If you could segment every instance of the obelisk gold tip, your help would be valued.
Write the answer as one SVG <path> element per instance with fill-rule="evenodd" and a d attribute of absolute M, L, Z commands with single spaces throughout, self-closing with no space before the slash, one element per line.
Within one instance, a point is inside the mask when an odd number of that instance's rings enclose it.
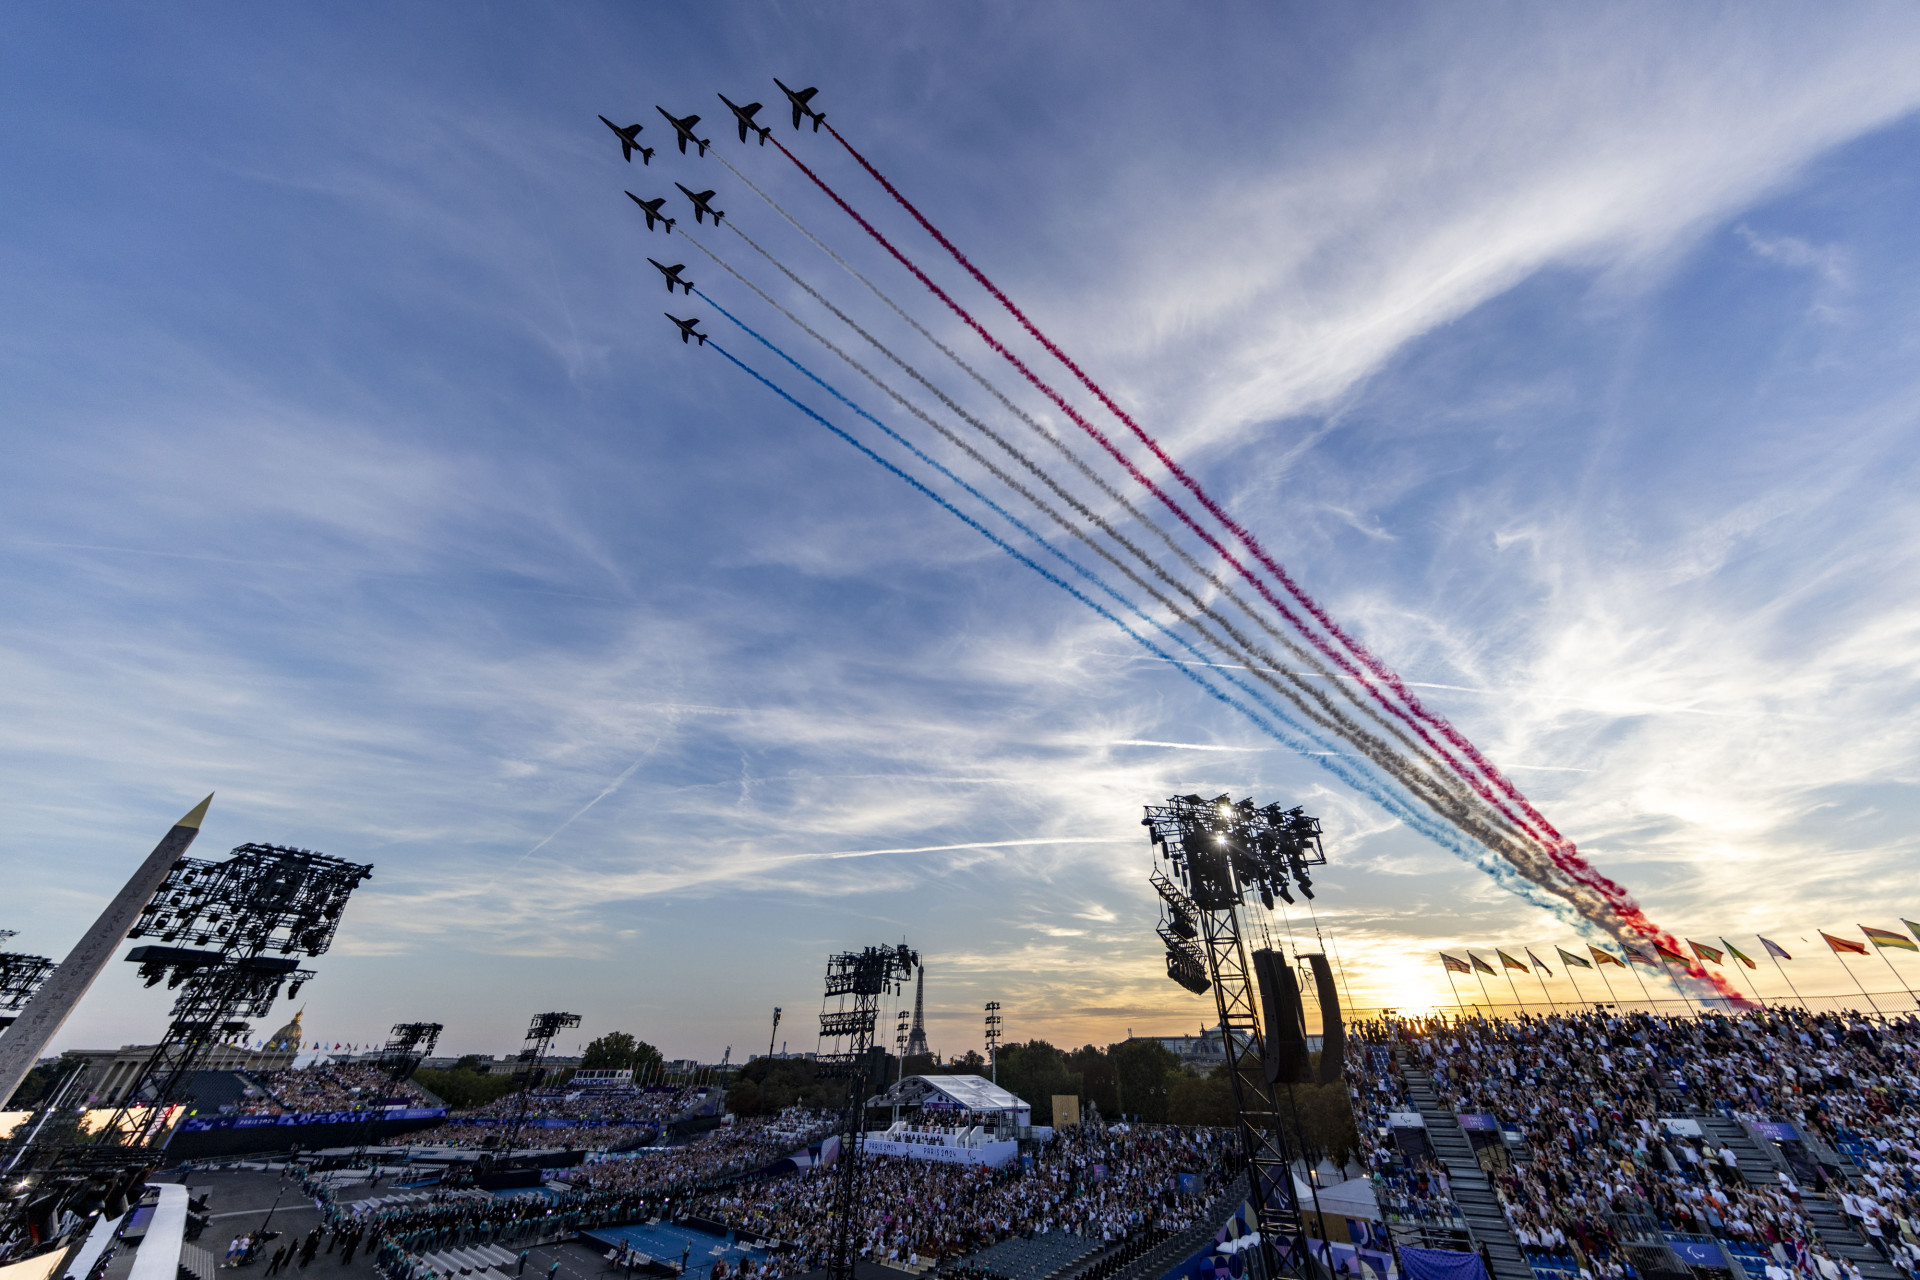
<path fill-rule="evenodd" d="M 174 825 L 174 826 L 199 830 L 214 794 L 210 794 Z"/>

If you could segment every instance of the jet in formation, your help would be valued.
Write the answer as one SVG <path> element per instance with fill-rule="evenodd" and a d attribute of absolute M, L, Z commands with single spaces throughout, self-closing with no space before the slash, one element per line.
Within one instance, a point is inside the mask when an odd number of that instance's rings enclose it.
<path fill-rule="evenodd" d="M 679 273 L 684 269 L 684 264 L 675 264 L 670 267 L 662 264 L 648 256 L 648 261 L 660 271 L 665 278 L 667 287 L 670 295 L 677 284 L 690 296 L 693 285 L 691 281 L 680 277 Z"/>
<path fill-rule="evenodd" d="M 756 102 L 743 107 L 736 105 L 723 94 L 719 94 L 720 100 L 732 111 L 738 125 L 740 139 L 744 144 L 750 131 L 759 134 L 760 145 L 764 146 L 766 140 L 771 131 L 771 126 L 758 126 L 753 118 L 762 105 Z"/>
<path fill-rule="evenodd" d="M 674 318 L 670 313 L 663 313 L 676 325 L 680 327 L 680 335 L 684 345 L 690 338 L 697 339 L 700 345 L 704 345 L 708 335 L 696 332 L 695 327 L 699 322 L 699 318 L 685 319 Z"/>
<path fill-rule="evenodd" d="M 643 158 L 643 165 L 649 164 L 655 149 L 640 146 L 637 141 L 637 135 L 644 127 L 638 123 L 623 127 L 618 126 L 602 114 L 599 118 L 620 138 L 624 157 L 630 163 L 632 155 L 637 149 Z"/>
<path fill-rule="evenodd" d="M 803 116 L 811 119 L 813 131 L 817 133 L 820 127 L 825 121 L 824 113 L 812 109 L 809 104 L 817 92 L 817 87 L 810 87 L 796 92 L 775 77 L 775 84 L 786 94 L 792 108 L 793 127 L 798 130 Z"/>
<path fill-rule="evenodd" d="M 712 207 L 710 200 L 716 193 L 712 190 L 696 193 L 677 183 L 673 184 L 694 203 L 697 226 L 702 220 L 703 214 L 712 216 L 716 227 L 719 226 L 724 213 Z"/>
<path fill-rule="evenodd" d="M 674 128 L 678 136 L 678 144 L 681 154 L 685 154 L 689 140 L 697 145 L 699 156 L 703 156 L 711 140 L 701 140 L 693 133 L 693 129 L 700 119 L 699 115 L 691 115 L 682 119 L 673 117 L 663 108 L 656 105 L 656 109 Z"/>
<path fill-rule="evenodd" d="M 676 220 L 660 211 L 664 203 L 665 197 L 658 197 L 650 201 L 644 201 L 629 191 L 625 193 L 645 213 L 648 231 L 653 230 L 657 221 L 664 221 L 669 235 Z"/>

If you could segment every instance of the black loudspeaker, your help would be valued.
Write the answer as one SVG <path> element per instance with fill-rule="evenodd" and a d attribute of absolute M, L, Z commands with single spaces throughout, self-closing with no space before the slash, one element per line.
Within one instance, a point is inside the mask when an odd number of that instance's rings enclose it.
<path fill-rule="evenodd" d="M 1311 954 L 1306 957 L 1311 965 L 1314 973 L 1323 1026 L 1323 1047 L 1318 1079 L 1321 1084 L 1339 1081 L 1343 1076 L 1345 1041 L 1344 1026 L 1335 980 L 1325 954 Z"/>
<path fill-rule="evenodd" d="M 1259 987 L 1267 1036 L 1261 1050 L 1267 1083 L 1304 1083 L 1310 1080 L 1310 1062 L 1304 1034 L 1304 1020 L 1301 995 L 1295 975 L 1282 956 L 1263 948 L 1252 954 L 1254 973 Z"/>

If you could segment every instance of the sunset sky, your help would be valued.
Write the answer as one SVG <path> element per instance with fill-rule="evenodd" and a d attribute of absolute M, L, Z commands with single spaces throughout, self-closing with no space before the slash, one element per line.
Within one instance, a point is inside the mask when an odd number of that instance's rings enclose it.
<path fill-rule="evenodd" d="M 827 117 L 1249 526 L 1311 593 L 1501 766 L 1581 849 L 1678 936 L 1785 942 L 1803 993 L 1852 990 L 1816 934 L 1920 917 L 1912 870 L 1920 815 L 1920 10 L 1902 6 L 1156 5 L 605 5 L 23 6 L 0 15 L 0 367 L 8 464 L 0 470 L 0 922 L 17 949 L 60 957 L 172 820 L 216 791 L 197 856 L 267 840 L 375 864 L 305 999 L 315 1037 L 368 1042 L 397 1020 L 440 1019 L 452 1051 L 513 1049 L 531 1013 L 558 1008 L 702 1059 L 764 1051 L 772 1006 L 804 1049 L 828 952 L 905 938 L 925 956 L 932 1047 L 978 1048 L 981 1004 L 1000 1000 L 1009 1036 L 1076 1044 L 1197 1028 L 1213 1010 L 1163 977 L 1140 806 L 1186 791 L 1306 805 L 1328 832 L 1315 909 L 1265 923 L 1302 951 L 1323 931 L 1358 1005 L 1415 1008 L 1451 999 L 1436 950 L 1584 946 L 1581 935 L 1202 693 L 1181 673 L 667 322 L 671 310 L 800 395 L 801 386 L 700 298 L 667 297 L 653 255 L 852 394 L 851 377 L 676 235 L 650 234 L 627 198 L 713 189 L 729 220 L 870 316 L 874 303 L 714 158 L 679 154 L 655 105 L 702 115 L 701 137 L 984 370 L 993 357 L 773 148 L 740 144 L 717 94 L 759 102 L 776 135 L 993 325 L 1015 327 L 824 133 L 794 132 L 774 80 L 817 86 Z M 99 983 L 56 1047 L 151 1041 L 167 1010 L 124 966 Z M 597 115 L 644 123 L 653 163 L 626 162 Z M 907 456 L 819 394 L 803 399 L 902 466 Z M 752 253 L 729 233 L 687 227 L 745 268 Z M 1854 970 L 1878 993 L 1899 985 L 1874 957 Z M 914 421 L 865 393 L 861 404 L 908 436 Z"/>

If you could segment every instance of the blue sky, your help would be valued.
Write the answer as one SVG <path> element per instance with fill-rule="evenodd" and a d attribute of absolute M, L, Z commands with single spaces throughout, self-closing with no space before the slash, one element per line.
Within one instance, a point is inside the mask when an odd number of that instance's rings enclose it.
<path fill-rule="evenodd" d="M 701 113 L 718 150 L 984 370 L 990 358 L 775 152 L 738 144 L 713 93 L 761 100 L 782 138 L 984 318 L 987 301 L 826 137 L 788 131 L 770 77 L 819 85 L 828 116 L 1250 525 L 1309 589 L 1520 781 L 1554 821 L 1676 933 L 1789 936 L 1914 914 L 1916 370 L 1920 370 L 1920 17 L 1906 7 L 1604 6 L 1549 14 L 1527 6 L 1062 6 L 498 5 L 155 12 L 130 5 L 8 10 L 0 43 L 0 358 L 8 464 L 0 473 L 2 927 L 26 949 L 62 955 L 127 866 L 202 793 L 219 792 L 199 852 L 268 839 L 376 864 L 310 994 L 309 1024 L 326 1039 L 373 1039 L 394 1019 L 441 1018 L 453 1048 L 507 1049 L 532 1012 L 561 1006 L 689 1055 L 757 1050 L 774 1003 L 800 1047 L 829 950 L 905 936 L 927 955 L 935 1048 L 977 1046 L 979 1005 L 1001 999 L 1010 1033 L 1077 1043 L 1210 1021 L 1209 1008 L 1160 977 L 1138 808 L 1175 790 L 1306 803 L 1330 833 L 1318 908 L 1362 1003 L 1444 998 L 1433 949 L 1577 936 L 1257 731 L 1105 623 L 724 363 L 672 339 L 669 307 L 772 373 L 699 299 L 669 303 L 645 255 L 660 256 L 910 436 L 901 416 L 678 239 L 647 235 L 625 196 L 712 186 L 729 217 L 906 352 L 912 336 L 715 162 L 672 152 L 653 104 Z M 150 1038 L 165 1008 L 126 973 L 104 980 L 61 1039 L 68 1046 Z M 595 114 L 646 122 L 653 165 L 626 165 Z M 788 301 L 739 240 L 701 237 Z M 1840 991 L 1846 976 L 1813 958 L 1802 988 Z"/>

